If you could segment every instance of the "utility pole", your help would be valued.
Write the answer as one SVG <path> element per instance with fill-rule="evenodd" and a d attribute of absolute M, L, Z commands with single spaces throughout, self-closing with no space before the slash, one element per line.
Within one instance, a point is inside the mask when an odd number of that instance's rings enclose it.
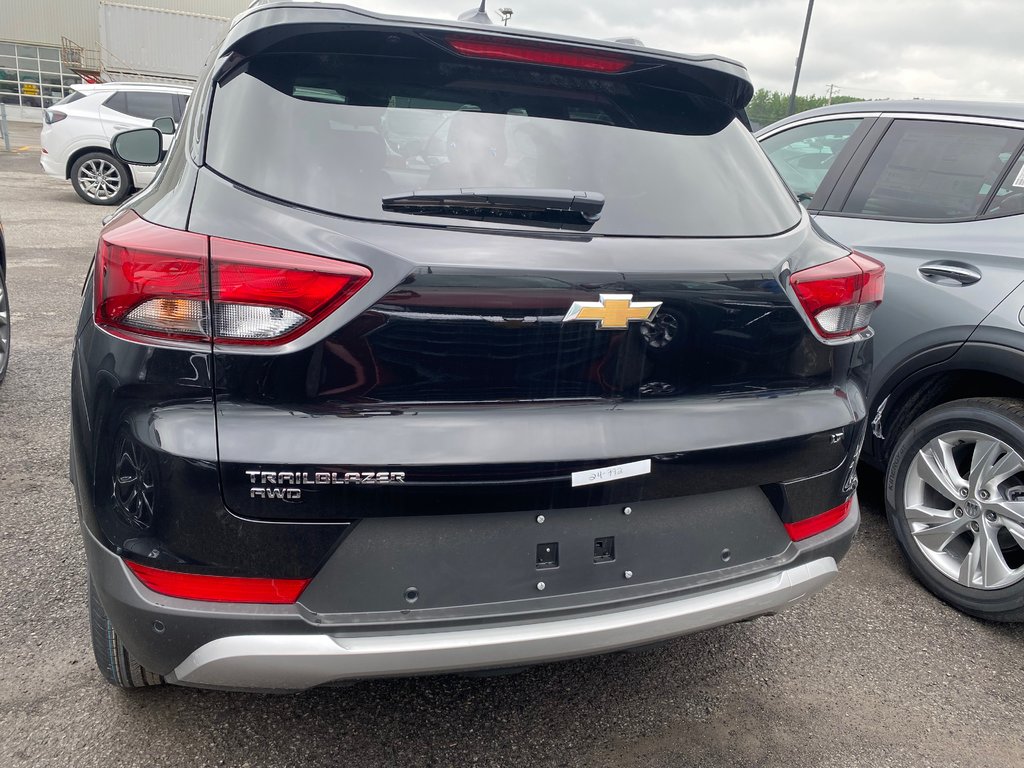
<path fill-rule="evenodd" d="M 809 28 L 813 10 L 814 0 L 808 0 L 808 6 L 798 57 L 796 61 L 796 67 L 792 90 L 790 97 L 788 114 L 791 115 L 795 113 L 796 109 L 796 97 Z"/>
<path fill-rule="evenodd" d="M 504 7 L 506 8 L 499 8 L 498 11 L 502 19 L 504 26 L 508 26 L 509 19 L 513 16 L 514 12 L 512 8 Z"/>
<path fill-rule="evenodd" d="M 827 105 L 831 106 L 834 96 L 839 95 L 839 88 L 834 84 L 829 84 L 827 87 Z"/>

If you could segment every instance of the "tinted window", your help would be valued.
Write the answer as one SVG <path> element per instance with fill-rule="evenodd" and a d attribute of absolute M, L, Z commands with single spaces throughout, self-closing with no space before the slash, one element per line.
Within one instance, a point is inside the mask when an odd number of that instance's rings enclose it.
<path fill-rule="evenodd" d="M 1020 142 L 1021 132 L 1009 128 L 961 123 L 914 120 L 896 120 L 886 133 L 862 172 L 843 210 L 849 213 L 865 214 L 883 218 L 906 219 L 954 220 L 976 217 Z"/>
<path fill-rule="evenodd" d="M 112 110 L 127 114 L 127 102 L 125 92 L 116 92 L 104 101 L 104 106 L 105 106 Z"/>
<path fill-rule="evenodd" d="M 994 196 L 986 212 L 986 216 L 1003 216 L 1024 213 L 1024 153 L 1022 153 L 1012 165 Z"/>
<path fill-rule="evenodd" d="M 61 100 L 56 102 L 53 106 L 58 106 L 70 104 L 86 97 L 84 94 L 78 91 L 74 91 Z"/>
<path fill-rule="evenodd" d="M 381 55 L 381 43 L 362 45 L 356 32 L 352 39 L 302 40 L 321 53 L 287 52 L 261 54 L 250 61 L 245 71 L 217 88 L 209 131 L 206 162 L 224 176 L 261 193 L 333 213 L 422 224 L 478 224 L 474 221 L 430 218 L 382 209 L 381 196 L 423 190 L 481 187 L 575 190 L 602 193 L 607 201 L 601 218 L 590 231 L 596 234 L 703 236 L 775 234 L 796 225 L 800 214 L 754 141 L 725 104 L 685 90 L 688 80 L 672 81 L 666 69 L 649 76 L 657 82 L 648 84 L 640 77 L 614 79 L 584 72 L 467 59 L 446 53 L 418 38 L 408 43 L 405 55 Z M 485 226 L 523 226 L 512 219 Z"/>
<path fill-rule="evenodd" d="M 174 94 L 137 91 L 128 91 L 117 93 L 106 101 L 105 105 L 112 109 L 141 119 L 152 120 L 161 117 L 173 117 L 179 112 L 176 108 Z"/>
<path fill-rule="evenodd" d="M 798 126 L 774 135 L 761 141 L 761 146 L 786 183 L 798 198 L 806 202 L 813 197 L 831 166 L 861 122 L 859 118 L 814 123 Z"/>

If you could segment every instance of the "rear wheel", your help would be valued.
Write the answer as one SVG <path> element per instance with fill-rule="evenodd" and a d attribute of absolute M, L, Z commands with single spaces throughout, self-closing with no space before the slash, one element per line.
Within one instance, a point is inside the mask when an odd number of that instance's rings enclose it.
<path fill-rule="evenodd" d="M 105 679 L 110 683 L 121 688 L 139 688 L 163 684 L 162 677 L 145 669 L 122 644 L 103 608 L 90 581 L 89 594 L 92 644 L 97 665 Z"/>
<path fill-rule="evenodd" d="M 10 352 L 11 335 L 10 316 L 10 305 L 3 271 L 0 271 L 0 383 L 4 380 L 7 370 Z"/>
<path fill-rule="evenodd" d="M 90 152 L 77 159 L 71 168 L 71 180 L 75 190 L 83 200 L 92 204 L 109 206 L 118 204 L 124 200 L 131 191 L 132 178 L 127 166 L 111 155 L 103 152 Z"/>
<path fill-rule="evenodd" d="M 889 462 L 886 480 L 888 517 L 899 545 L 918 579 L 935 595 L 968 614 L 992 620 L 1024 621 L 1024 402 L 1009 399 L 979 398 L 955 401 L 935 408 L 916 419 L 900 438 Z"/>

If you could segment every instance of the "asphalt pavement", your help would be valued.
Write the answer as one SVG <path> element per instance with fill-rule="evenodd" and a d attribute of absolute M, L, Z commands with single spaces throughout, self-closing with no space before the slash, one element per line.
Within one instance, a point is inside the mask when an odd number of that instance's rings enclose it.
<path fill-rule="evenodd" d="M 1024 766 L 1024 737 L 1019 726 L 1024 678 L 1024 627 L 982 623 L 952 611 L 918 586 L 906 569 L 886 528 L 876 474 L 862 476 L 863 527 L 833 587 L 782 615 L 682 638 L 656 650 L 550 665 L 503 677 L 450 677 L 379 681 L 285 696 L 233 694 L 168 687 L 124 693 L 104 683 L 94 666 L 87 622 L 85 570 L 71 486 L 67 483 L 70 359 L 82 283 L 105 209 L 81 203 L 68 183 L 42 176 L 35 152 L 0 153 L 0 211 L 8 241 L 8 279 L 13 311 L 13 352 L 7 381 L 0 387 L 0 767 L 255 766 L 610 766 L 656 768 L 695 766 Z"/>

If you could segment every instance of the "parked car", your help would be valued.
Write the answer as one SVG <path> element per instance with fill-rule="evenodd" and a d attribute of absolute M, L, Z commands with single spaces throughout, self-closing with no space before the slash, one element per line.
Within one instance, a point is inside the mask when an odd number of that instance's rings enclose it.
<path fill-rule="evenodd" d="M 42 168 L 49 175 L 69 181 L 82 199 L 95 205 L 119 205 L 133 190 L 145 188 L 155 175 L 155 167 L 127 166 L 111 154 L 110 141 L 117 133 L 134 128 L 152 125 L 155 119 L 167 117 L 179 122 L 191 91 L 189 87 L 127 82 L 115 82 L 72 86 L 73 93 L 46 110 L 40 139 Z"/>
<path fill-rule="evenodd" d="M 0 383 L 2 383 L 6 375 L 9 362 L 11 345 L 11 316 L 9 295 L 7 290 L 6 277 L 6 247 L 2 222 L 0 222 Z"/>
<path fill-rule="evenodd" d="M 94 653 L 108 681 L 126 687 L 172 683 L 235 689 L 302 689 L 348 679 L 516 667 L 626 648 L 781 610 L 830 583 L 858 525 L 855 468 L 864 432 L 869 316 L 883 295 L 883 266 L 819 236 L 738 118 L 753 92 L 745 69 L 728 60 L 651 51 L 634 45 L 459 23 L 383 16 L 341 5 L 258 4 L 236 20 L 200 82 L 156 183 L 130 201 L 102 231 L 77 333 L 74 358 L 72 466 L 88 560 Z M 159 131 L 140 128 L 115 137 L 114 151 L 125 163 L 161 162 Z M 439 119 L 401 119 L 401 110 L 433 110 Z"/>
<path fill-rule="evenodd" d="M 920 581 L 939 597 L 969 614 L 995 620 L 1024 620 L 1024 282 L 1024 156 L 1024 105 L 918 101 L 854 103 L 806 112 L 763 129 L 757 137 L 784 179 L 827 234 L 887 265 L 887 303 L 875 314 L 874 371 L 868 397 L 873 429 L 864 448 L 865 461 L 885 470 L 885 491 L 889 520 L 900 548 Z"/>

